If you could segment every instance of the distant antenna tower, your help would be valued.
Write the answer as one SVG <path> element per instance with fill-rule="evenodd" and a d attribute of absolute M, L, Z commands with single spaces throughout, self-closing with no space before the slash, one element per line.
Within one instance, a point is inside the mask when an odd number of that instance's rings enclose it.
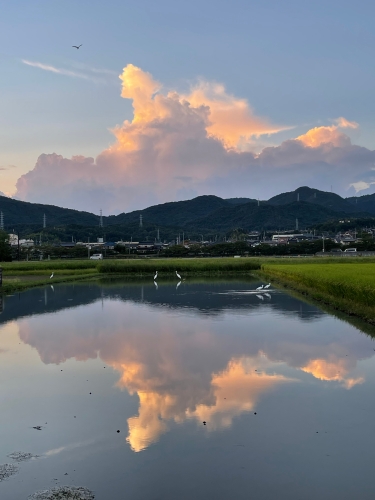
<path fill-rule="evenodd" d="M 46 214 L 44 214 L 43 217 L 43 229 L 47 228 L 46 227 Z"/>
<path fill-rule="evenodd" d="M 139 226 L 141 229 L 143 226 L 143 217 L 141 213 L 140 217 L 140 221 Z"/>
<path fill-rule="evenodd" d="M 2 210 L 0 213 L 0 229 L 3 230 L 4 228 L 4 218 Z"/>
<path fill-rule="evenodd" d="M 296 218 L 296 228 L 294 229 L 298 230 L 299 229 L 298 224 L 298 218 Z"/>
<path fill-rule="evenodd" d="M 100 209 L 100 214 L 99 223 L 99 227 L 102 228 L 103 226 L 103 220 L 102 213 L 102 209 Z"/>

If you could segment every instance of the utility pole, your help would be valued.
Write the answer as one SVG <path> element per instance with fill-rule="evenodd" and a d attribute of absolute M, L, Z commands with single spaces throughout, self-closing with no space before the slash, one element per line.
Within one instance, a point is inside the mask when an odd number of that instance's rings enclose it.
<path fill-rule="evenodd" d="M 43 229 L 47 228 L 46 227 L 46 215 L 44 212 L 43 219 Z"/>
<path fill-rule="evenodd" d="M 324 254 L 325 251 L 325 247 L 324 234 L 323 235 L 323 247 L 322 251 Z"/>

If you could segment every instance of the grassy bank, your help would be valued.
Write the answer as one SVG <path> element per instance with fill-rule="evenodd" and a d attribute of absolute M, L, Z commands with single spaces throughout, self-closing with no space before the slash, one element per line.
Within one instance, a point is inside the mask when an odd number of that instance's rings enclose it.
<path fill-rule="evenodd" d="M 375 325 L 375 263 L 364 259 L 360 261 L 356 258 L 353 262 L 327 262 L 286 263 L 267 262 L 262 264 L 262 271 L 269 277 L 289 287 L 350 315 L 355 315 Z"/>
<path fill-rule="evenodd" d="M 127 260 L 120 261 L 114 260 L 97 261 L 91 260 L 79 260 L 28 262 L 13 262 L 0 264 L 3 269 L 3 285 L 2 290 L 6 293 L 23 290 L 32 287 L 77 280 L 87 279 L 99 276 L 111 276 L 116 275 L 132 279 L 153 276 L 157 269 L 160 277 L 175 276 L 176 270 L 185 276 L 197 275 L 206 276 L 248 273 L 255 270 L 260 270 L 260 263 L 259 259 L 245 258 L 238 259 L 228 258 L 213 258 L 211 259 L 149 259 Z M 54 277 L 50 279 L 52 272 Z"/>
<path fill-rule="evenodd" d="M 85 279 L 99 275 L 96 267 L 97 261 L 73 260 L 71 261 L 56 261 L 8 262 L 0 264 L 3 270 L 3 282 L 2 291 L 5 293 L 10 293 L 48 284 L 59 283 Z M 53 271 L 55 277 L 49 279 Z"/>
<path fill-rule="evenodd" d="M 174 275 L 176 271 L 185 275 L 199 275 L 244 273 L 256 270 L 260 270 L 261 264 L 260 260 L 249 258 L 242 258 L 238 259 L 230 258 L 207 258 L 203 259 L 159 259 L 112 261 L 105 261 L 98 264 L 98 272 L 108 274 L 117 274 L 139 276 L 148 276 L 153 274 L 157 270 L 159 275 Z"/>

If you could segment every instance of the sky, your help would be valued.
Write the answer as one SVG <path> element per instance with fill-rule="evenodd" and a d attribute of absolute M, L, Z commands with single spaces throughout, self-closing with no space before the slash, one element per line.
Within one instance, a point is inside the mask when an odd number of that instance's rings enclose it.
<path fill-rule="evenodd" d="M 203 194 L 264 199 L 304 185 L 348 196 L 375 193 L 375 114 L 373 53 L 375 45 L 373 22 L 375 6 L 372 2 L 339 0 L 307 2 L 296 1 L 194 0 L 81 1 L 15 0 L 3 3 L 0 21 L 0 192 L 27 201 L 51 204 L 109 215 L 144 208 L 154 204 L 191 198 Z"/>

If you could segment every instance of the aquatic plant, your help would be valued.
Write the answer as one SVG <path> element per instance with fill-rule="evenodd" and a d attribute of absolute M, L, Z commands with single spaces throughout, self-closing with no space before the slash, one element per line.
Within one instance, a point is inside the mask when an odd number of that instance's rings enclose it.
<path fill-rule="evenodd" d="M 65 486 L 61 486 L 59 487 L 55 487 L 51 489 L 39 491 L 28 497 L 28 500 L 94 500 L 95 496 L 91 491 L 83 487 Z"/>
<path fill-rule="evenodd" d="M 0 482 L 4 480 L 17 473 L 19 469 L 17 465 L 13 464 L 0 464 Z"/>

